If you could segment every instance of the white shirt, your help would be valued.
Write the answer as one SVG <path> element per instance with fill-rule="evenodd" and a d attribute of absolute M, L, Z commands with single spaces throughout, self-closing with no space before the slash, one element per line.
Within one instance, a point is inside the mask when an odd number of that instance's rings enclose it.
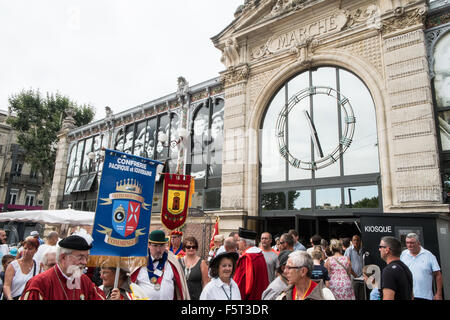
<path fill-rule="evenodd" d="M 160 290 L 155 290 L 155 285 L 151 283 L 149 277 L 146 265 L 145 267 L 141 267 L 137 277 L 136 284 L 144 291 L 146 296 L 151 300 L 174 300 L 174 288 L 175 290 L 174 281 L 174 274 L 171 266 L 168 260 L 166 262 L 163 270 L 164 272 L 162 276 L 163 277 Z M 155 274 L 157 274 L 156 268 L 159 262 L 155 262 L 154 265 Z"/>
<path fill-rule="evenodd" d="M 219 277 L 211 279 L 211 280 L 203 289 L 201 294 L 199 300 L 241 300 L 241 296 L 240 293 L 239 288 L 234 280 L 230 278 L 230 285 L 224 283 Z"/>

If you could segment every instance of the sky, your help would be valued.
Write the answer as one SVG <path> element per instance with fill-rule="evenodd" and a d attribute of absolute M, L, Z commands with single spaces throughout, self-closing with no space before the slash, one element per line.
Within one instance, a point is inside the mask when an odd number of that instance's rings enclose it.
<path fill-rule="evenodd" d="M 8 110 L 8 97 L 32 88 L 43 93 L 59 93 L 69 97 L 79 105 L 88 104 L 93 106 L 96 112 L 95 121 L 105 117 L 105 105 L 118 113 L 177 91 L 177 77 L 182 76 L 192 85 L 217 77 L 226 67 L 220 62 L 221 52 L 215 48 L 210 38 L 218 34 L 234 20 L 234 11 L 245 0 L 32 0 L 0 0 L 0 110 Z"/>

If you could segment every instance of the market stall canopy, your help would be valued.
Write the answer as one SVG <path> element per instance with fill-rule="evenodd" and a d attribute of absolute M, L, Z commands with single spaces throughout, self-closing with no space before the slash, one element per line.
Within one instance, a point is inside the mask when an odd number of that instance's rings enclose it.
<path fill-rule="evenodd" d="M 16 221 L 17 222 L 32 222 L 51 225 L 85 226 L 92 226 L 94 221 L 95 212 L 79 211 L 71 209 L 63 209 L 59 210 L 41 210 L 19 211 L 15 211 L 0 213 L 0 222 Z"/>

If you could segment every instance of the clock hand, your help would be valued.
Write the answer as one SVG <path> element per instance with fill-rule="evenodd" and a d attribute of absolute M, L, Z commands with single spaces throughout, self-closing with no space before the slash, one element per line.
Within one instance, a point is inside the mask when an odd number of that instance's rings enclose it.
<path fill-rule="evenodd" d="M 310 128 L 311 136 L 312 140 L 313 138 L 313 142 L 320 157 L 321 158 L 325 157 L 324 156 L 319 140 L 317 132 L 313 122 L 307 110 L 304 110 L 304 114 L 307 119 Z"/>

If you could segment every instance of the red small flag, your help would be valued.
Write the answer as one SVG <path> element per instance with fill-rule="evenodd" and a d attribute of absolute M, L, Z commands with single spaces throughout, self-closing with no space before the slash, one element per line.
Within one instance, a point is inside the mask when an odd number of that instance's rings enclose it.
<path fill-rule="evenodd" d="M 219 235 L 219 217 L 216 217 L 216 222 L 214 227 L 214 231 L 211 238 L 210 243 L 210 247 L 209 245 L 210 251 L 214 246 L 214 237 L 217 235 Z"/>

